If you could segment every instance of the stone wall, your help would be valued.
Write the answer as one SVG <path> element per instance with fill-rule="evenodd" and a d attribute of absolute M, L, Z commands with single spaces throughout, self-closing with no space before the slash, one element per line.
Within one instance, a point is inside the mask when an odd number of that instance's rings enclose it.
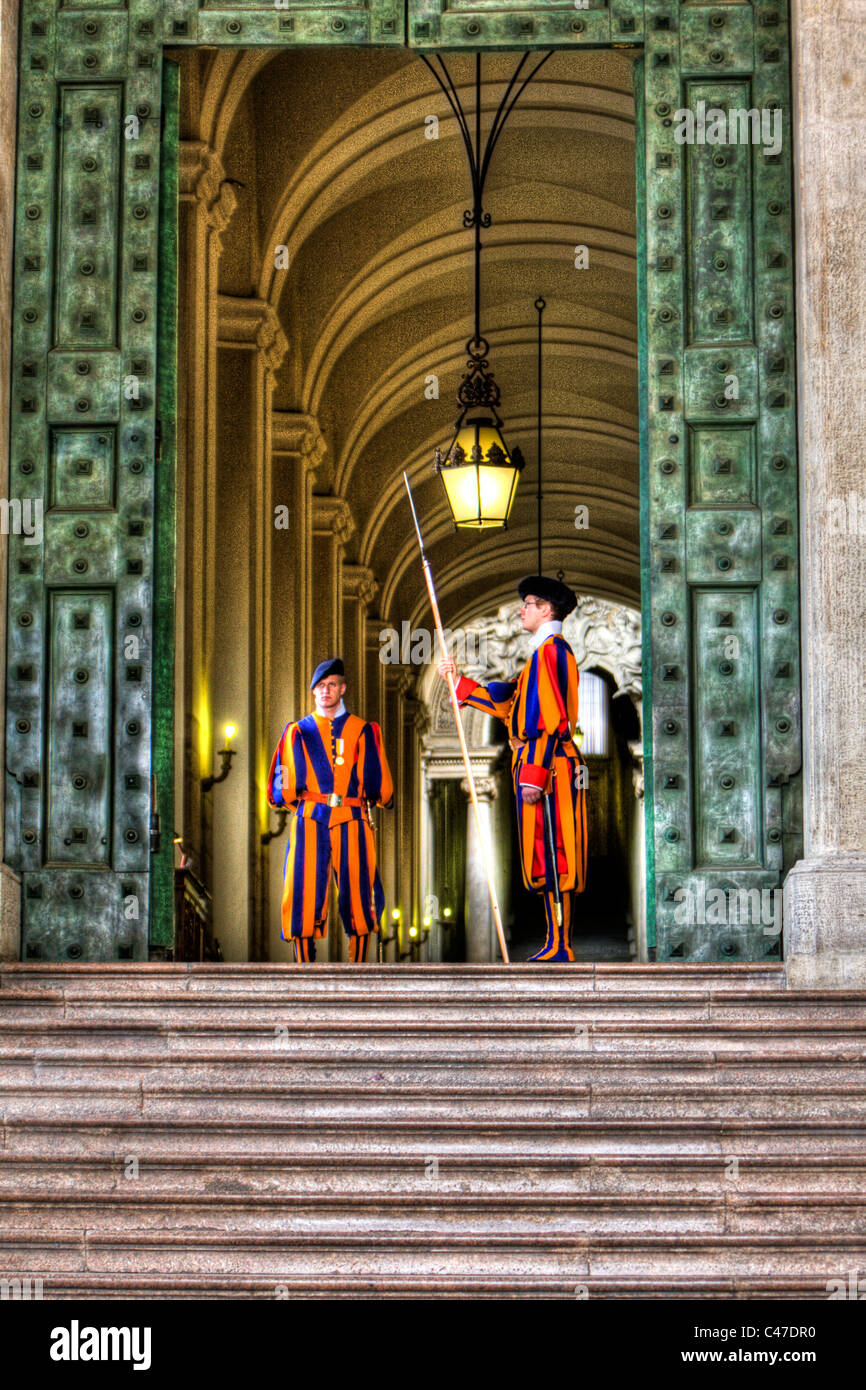
<path fill-rule="evenodd" d="M 805 856 L 792 870 L 785 885 L 785 949 L 789 984 L 796 987 L 866 987 L 866 785 L 863 774 L 863 732 L 866 727 L 866 474 L 864 470 L 866 327 L 866 240 L 863 235 L 863 208 L 866 203 L 866 91 L 862 63 L 866 10 L 860 0 L 794 0 L 794 95 L 800 427 L 805 813 Z"/>
<path fill-rule="evenodd" d="M 12 305 L 12 257 L 15 175 L 18 25 L 18 0 L 0 0 L 0 494 L 8 497 L 9 457 L 9 403 L 10 341 L 7 327 L 11 321 Z M 19 956 L 20 910 L 19 880 L 3 861 L 4 816 L 0 813 L 0 959 L 15 960 Z M 0 705 L 5 710 L 5 626 L 7 547 L 6 536 L 0 534 L 0 680 Z M 0 766 L 0 809 L 3 805 L 5 791 L 5 755 Z"/>

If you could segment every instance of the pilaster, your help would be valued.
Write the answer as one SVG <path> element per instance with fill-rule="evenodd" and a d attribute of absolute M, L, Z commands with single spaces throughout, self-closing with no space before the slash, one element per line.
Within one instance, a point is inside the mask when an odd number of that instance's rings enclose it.
<path fill-rule="evenodd" d="M 862 449 L 866 426 L 866 399 L 862 384 L 866 345 L 866 301 L 857 288 L 866 284 L 866 246 L 861 229 L 866 190 L 866 91 L 857 63 L 866 35 L 862 7 L 849 0 L 795 0 L 793 33 L 797 282 L 798 307 L 804 731 L 805 853 L 789 874 L 784 887 L 784 941 L 788 984 L 800 988 L 866 988 L 866 783 L 863 776 L 863 731 L 866 726 L 866 648 L 862 627 L 866 610 L 866 529 L 859 519 L 866 514 Z"/>
<path fill-rule="evenodd" d="M 343 594 L 343 551 L 355 528 L 349 504 L 342 497 L 314 495 L 312 499 L 313 537 L 312 578 L 314 643 L 313 654 L 316 662 L 330 655 L 340 654 L 342 644 Z"/>
<path fill-rule="evenodd" d="M 193 857 L 197 873 L 207 876 L 209 868 L 199 779 L 208 773 L 212 750 L 211 687 L 214 635 L 214 562 L 216 533 L 218 277 L 223 235 L 236 208 L 236 194 L 226 181 L 219 154 L 201 141 L 181 141 L 179 149 L 179 258 L 186 271 L 179 281 L 178 310 L 178 342 L 184 345 L 178 361 L 178 431 L 177 506 L 184 523 L 177 533 L 177 571 L 184 593 L 183 620 L 177 624 L 176 708 L 184 713 L 176 734 L 183 745 L 176 758 L 176 822 L 181 831 L 185 851 Z"/>
<path fill-rule="evenodd" d="M 216 932 L 228 960 L 263 959 L 266 953 L 266 905 L 265 860 L 260 838 L 267 822 L 266 781 L 271 750 L 267 708 L 271 662 L 272 548 L 275 531 L 271 508 L 272 404 L 275 379 L 288 345 L 274 308 L 266 301 L 218 295 L 218 362 L 219 461 L 216 508 L 214 661 L 211 685 L 215 751 L 226 718 L 238 725 L 231 789 L 217 785 L 207 796 L 212 805 L 213 881 Z"/>
<path fill-rule="evenodd" d="M 367 668 L 366 657 L 367 614 L 379 591 L 379 586 L 371 569 L 365 566 L 344 564 L 342 572 L 343 604 L 343 630 L 342 653 L 346 669 L 350 703 L 353 709 L 366 718 L 373 717 L 367 714 L 366 681 Z"/>

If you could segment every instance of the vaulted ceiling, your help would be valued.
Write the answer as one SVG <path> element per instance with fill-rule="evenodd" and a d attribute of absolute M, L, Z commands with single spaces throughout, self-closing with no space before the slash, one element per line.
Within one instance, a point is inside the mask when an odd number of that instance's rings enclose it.
<path fill-rule="evenodd" d="M 421 620 L 427 602 L 401 476 L 404 467 L 412 479 L 447 622 L 455 627 L 513 596 L 515 578 L 536 568 L 536 297 L 545 297 L 543 565 L 582 591 L 635 603 L 639 597 L 637 359 L 634 138 L 631 60 L 619 51 L 556 52 L 523 93 L 495 150 L 484 201 L 493 223 L 483 236 L 482 327 L 501 392 L 505 439 L 528 459 L 508 530 L 455 533 L 432 461 L 434 448 L 449 443 L 456 413 L 455 396 L 472 330 L 472 233 L 463 229 L 463 212 L 471 203 L 468 166 L 456 122 L 426 65 L 407 52 L 297 50 L 198 53 L 186 66 L 186 132 L 219 150 L 239 203 L 223 240 L 220 292 L 264 298 L 276 308 L 290 347 L 278 377 L 274 407 L 316 415 L 329 447 L 316 475 L 315 491 L 345 496 L 357 525 L 345 558 L 371 568 L 379 584 L 378 613 L 389 624 Z M 483 128 L 487 130 L 517 58 L 501 52 L 484 57 L 482 98 Z M 465 108 L 474 111 L 474 57 L 452 53 L 447 60 Z M 588 269 L 575 268 L 575 246 L 588 247 Z M 424 396 L 430 373 L 439 377 L 439 399 Z M 275 247 L 288 247 L 288 269 L 275 268 Z M 588 507 L 588 528 L 575 528 L 575 507 Z M 427 139 L 425 119 L 439 118 L 438 139 Z"/>

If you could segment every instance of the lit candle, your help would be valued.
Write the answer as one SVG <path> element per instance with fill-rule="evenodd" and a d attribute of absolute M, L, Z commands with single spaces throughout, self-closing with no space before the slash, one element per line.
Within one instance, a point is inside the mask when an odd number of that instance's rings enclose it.
<path fill-rule="evenodd" d="M 237 729 L 234 723 L 229 722 L 224 725 L 224 732 L 226 743 L 226 747 L 229 747 L 231 739 L 235 736 Z"/>

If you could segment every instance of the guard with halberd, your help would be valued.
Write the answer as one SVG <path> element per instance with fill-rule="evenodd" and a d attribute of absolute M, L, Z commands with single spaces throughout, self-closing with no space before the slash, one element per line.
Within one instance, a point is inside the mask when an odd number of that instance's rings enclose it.
<path fill-rule="evenodd" d="M 578 671 L 573 651 L 562 635 L 562 621 L 578 603 L 574 591 L 557 579 L 537 575 L 524 578 L 517 587 L 523 602 L 520 609 L 523 629 L 531 634 L 534 651 L 515 681 L 492 682 L 486 687 L 462 676 L 457 682 L 458 701 L 501 719 L 509 730 L 523 878 L 528 890 L 543 894 L 548 935 L 542 949 L 529 959 L 535 962 L 574 961 L 571 939 L 573 900 L 585 887 L 587 859 L 586 763 L 573 740 L 578 718 Z M 458 677 L 453 660 L 441 660 L 438 670 L 444 679 L 449 670 Z"/>

